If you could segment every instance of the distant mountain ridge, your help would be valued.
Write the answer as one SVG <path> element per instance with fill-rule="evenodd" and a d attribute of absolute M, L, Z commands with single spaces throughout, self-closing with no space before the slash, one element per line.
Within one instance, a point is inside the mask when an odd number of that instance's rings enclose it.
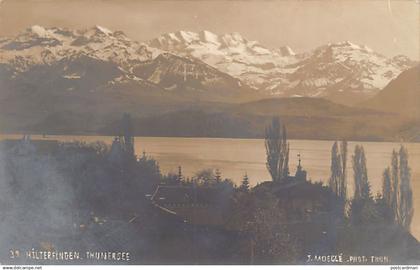
<path fill-rule="evenodd" d="M 148 42 L 149 46 L 163 50 L 168 51 L 184 56 L 191 56 L 197 58 L 222 71 L 238 78 L 257 89 L 261 88 L 267 81 L 267 76 L 275 71 L 289 72 L 287 65 L 295 63 L 297 59 L 292 49 L 287 46 L 272 50 L 265 47 L 258 42 L 248 40 L 238 33 L 218 35 L 208 31 L 195 32 L 187 31 L 179 31 L 177 32 L 164 34 Z"/>
<path fill-rule="evenodd" d="M 358 102 L 376 94 L 382 84 L 398 75 L 400 71 L 410 67 L 414 62 L 403 56 L 389 59 L 373 52 L 369 48 L 348 42 L 324 45 L 310 53 L 296 54 L 290 47 L 268 49 L 256 42 L 247 40 L 237 33 L 219 36 L 206 31 L 198 33 L 182 31 L 144 43 L 132 41 L 120 31 L 112 31 L 100 26 L 79 30 L 33 26 L 15 37 L 0 39 L 0 128 L 8 132 L 51 132 L 92 133 L 112 130 L 110 123 L 118 120 L 123 112 L 128 112 L 154 135 L 164 134 L 163 129 L 158 129 L 159 124 L 170 123 L 175 126 L 182 122 L 186 130 L 173 133 L 179 135 L 204 126 L 199 121 L 210 121 L 215 130 L 190 132 L 202 136 L 222 136 L 253 137 L 261 135 L 263 123 L 274 115 L 279 115 L 291 126 L 296 138 L 329 138 L 351 136 L 355 138 L 380 139 L 398 138 L 400 130 L 412 138 L 418 138 L 418 131 L 400 126 L 408 124 L 394 112 L 386 113 L 376 112 L 382 108 L 358 109 L 336 104 L 330 100 L 342 103 Z M 362 125 L 366 114 L 370 124 L 364 129 L 356 125 Z M 384 126 L 384 119 L 390 118 L 391 126 Z M 197 113 L 197 117 L 189 117 L 188 113 Z"/>
<path fill-rule="evenodd" d="M 138 75 L 145 62 L 155 61 L 158 56 L 168 52 L 183 58 L 185 68 L 178 65 L 178 74 L 185 72 L 190 75 L 193 70 L 202 70 L 206 64 L 232 77 L 229 81 L 236 79 L 242 81 L 235 84 L 224 82 L 223 91 L 214 91 L 222 94 L 220 98 L 216 98 L 216 93 L 209 92 L 212 99 L 220 100 L 227 96 L 232 96 L 240 89 L 244 89 L 245 95 L 249 95 L 249 86 L 257 90 L 254 96 L 299 97 L 321 97 L 337 102 L 351 105 L 366 100 L 376 94 L 403 71 L 413 66 L 416 63 L 404 56 L 389 58 L 374 52 L 366 46 L 354 44 L 348 41 L 321 46 L 310 52 L 297 54 L 288 46 L 272 49 L 265 47 L 258 42 L 248 40 L 238 33 L 218 35 L 208 31 L 195 32 L 185 31 L 164 34 L 147 42 L 138 42 L 131 40 L 121 31 L 114 31 L 98 26 L 82 30 L 74 30 L 59 28 L 47 28 L 35 25 L 13 38 L 4 38 L 0 40 L 0 73 L 12 78 L 32 68 L 47 65 L 84 56 L 114 64 L 122 71 L 119 77 L 110 77 L 107 82 L 117 87 L 122 83 L 131 84 L 134 88 L 141 80 L 154 85 L 153 78 L 144 78 Z M 75 70 L 64 77 L 71 78 L 76 82 L 84 73 Z M 195 86 L 198 78 L 203 79 L 198 85 L 208 84 L 212 79 L 195 75 Z M 198 64 L 202 68 L 193 68 L 189 62 L 191 58 L 201 60 Z M 180 88 L 183 80 L 180 75 L 180 84 L 166 85 L 165 89 Z M 215 73 L 206 67 L 206 74 Z M 188 74 L 186 79 L 194 79 Z M 200 99 L 206 96 L 201 95 Z"/>
<path fill-rule="evenodd" d="M 112 31 L 100 26 L 96 26 L 88 29 L 78 30 L 74 30 L 52 27 L 54 28 L 45 28 L 38 25 L 34 25 L 18 35 L 12 38 L 5 38 L 0 41 L 0 63 L 8 63 L 17 71 L 23 71 L 34 65 L 50 64 L 64 58 L 83 54 L 90 57 L 119 64 L 121 67 L 129 69 L 129 66 L 134 63 L 152 59 L 158 55 L 161 51 L 148 47 L 146 44 L 133 41 L 127 38 L 122 31 Z"/>
<path fill-rule="evenodd" d="M 42 87 L 58 93 L 60 91 L 73 91 L 77 90 L 94 92 L 98 89 L 135 89 L 140 92 L 145 90 L 152 94 L 170 96 L 179 95 L 183 99 L 210 101 L 216 100 L 230 102 L 236 102 L 249 95 L 255 98 L 256 93 L 237 79 L 214 68 L 199 60 L 188 57 L 179 57 L 158 49 L 150 47 L 146 44 L 130 40 L 120 31 L 112 31 L 100 26 L 82 30 L 72 30 L 57 28 L 45 28 L 35 25 L 13 38 L 0 40 L 0 74 L 5 74 L 0 79 L 3 85 L 13 88 L 23 88 L 22 84 L 30 85 L 34 88 Z M 109 66 L 108 72 L 103 72 L 103 66 Z M 41 80 L 39 76 L 45 78 L 49 80 Z"/>
<path fill-rule="evenodd" d="M 317 48 L 310 52 L 295 54 L 291 48 L 287 46 L 277 49 L 268 49 L 256 41 L 249 41 L 238 33 L 219 35 L 204 30 L 198 33 L 187 31 L 179 31 L 172 33 L 168 33 L 148 42 L 149 46 L 186 56 L 193 56 L 224 72 L 241 79 L 242 81 L 266 94 L 283 97 L 301 96 L 312 97 L 323 97 L 341 103 L 354 104 L 361 100 L 365 100 L 379 92 L 388 82 L 416 63 L 401 55 L 392 58 L 388 58 L 371 50 L 368 46 L 354 44 L 348 41 L 328 44 Z"/>

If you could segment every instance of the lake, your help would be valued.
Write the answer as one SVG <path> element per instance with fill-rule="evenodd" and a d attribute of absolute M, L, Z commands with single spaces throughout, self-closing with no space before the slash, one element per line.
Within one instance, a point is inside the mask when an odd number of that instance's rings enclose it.
<path fill-rule="evenodd" d="M 255 185 L 259 182 L 268 181 L 270 177 L 266 169 L 264 140 L 260 139 L 199 138 L 135 137 L 135 148 L 137 155 L 141 155 L 143 151 L 157 160 L 163 173 L 177 173 L 180 165 L 185 176 L 192 176 L 200 170 L 210 168 L 219 169 L 224 177 L 232 179 L 235 183 L 239 183 L 245 173 L 249 176 L 251 184 Z M 291 174 L 294 174 L 298 161 L 297 154 L 301 155 L 303 169 L 308 171 L 308 178 L 314 181 L 328 182 L 330 167 L 330 154 L 333 141 L 301 140 L 290 140 L 290 158 L 289 165 Z M 368 176 L 372 186 L 373 195 L 381 190 L 382 175 L 383 171 L 390 164 L 392 149 L 399 149 L 400 143 L 380 142 L 349 142 L 348 173 L 349 192 L 352 192 L 352 180 L 351 155 L 356 144 L 360 144 L 364 146 L 367 159 Z M 420 143 L 404 143 L 409 153 L 409 164 L 412 170 L 412 185 L 414 196 L 415 215 L 412 225 L 412 233 L 420 240 Z M 56 139 L 62 141 L 68 141 L 77 140 L 91 142 L 99 140 L 108 143 L 112 143 L 112 137 L 102 136 L 49 136 L 45 139 Z M 0 135 L 0 138 L 22 137 L 10 135 Z M 32 136 L 32 138 L 41 139 L 41 136 Z"/>

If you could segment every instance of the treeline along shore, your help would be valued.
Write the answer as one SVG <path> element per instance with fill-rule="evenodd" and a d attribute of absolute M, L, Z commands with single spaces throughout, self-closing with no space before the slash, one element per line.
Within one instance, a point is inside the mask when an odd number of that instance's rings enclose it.
<path fill-rule="evenodd" d="M 0 263 L 17 263 L 39 264 L 44 262 L 23 256 L 25 250 L 52 252 L 71 250 L 81 252 L 122 252 L 130 254 L 130 261 L 81 260 L 77 263 L 185 264 L 313 264 L 324 263 L 361 264 L 414 264 L 420 262 L 420 243 L 409 233 L 414 211 L 408 151 L 402 146 L 393 152 L 390 164 L 384 164 L 382 192 L 373 195 L 367 173 L 365 152 L 362 145 L 358 145 L 353 153 L 348 152 L 346 140 L 332 144 L 330 174 L 327 185 L 309 180 L 300 159 L 297 168 L 289 168 L 289 146 L 286 126 L 277 118 L 272 118 L 265 128 L 266 165 L 272 180 L 252 186 L 246 173 L 238 186 L 223 176 L 223 172 L 209 168 L 189 177 L 184 176 L 181 165 L 177 174 L 162 174 L 158 162 L 146 153 L 137 155 L 134 150 L 133 119 L 126 113 L 119 123 L 118 133 L 110 146 L 104 143 L 62 142 L 50 140 L 32 140 L 28 134 L 19 139 L 2 141 L 0 155 L 0 216 L 1 238 Z M 347 162 L 352 164 L 353 178 L 348 177 Z M 350 180 L 354 186 L 354 193 L 350 194 L 348 187 Z M 46 259 L 45 264 L 57 263 Z"/>

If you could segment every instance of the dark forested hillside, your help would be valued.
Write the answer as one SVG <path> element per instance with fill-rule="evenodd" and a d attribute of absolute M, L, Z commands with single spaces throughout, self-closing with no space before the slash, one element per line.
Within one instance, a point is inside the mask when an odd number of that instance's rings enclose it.
<path fill-rule="evenodd" d="M 33 106 L 29 106 L 18 114 L 11 114 L 13 108 L 6 104 L 0 110 L 9 112 L 1 115 L 1 123 L 4 131 L 11 132 L 16 132 L 64 134 L 92 134 L 113 135 L 117 134 L 117 124 L 123 112 L 127 112 L 132 115 L 134 123 L 134 133 L 138 136 L 217 137 L 250 138 L 261 138 L 264 134 L 264 127 L 270 120 L 272 116 L 279 116 L 284 123 L 289 127 L 289 133 L 292 138 L 303 139 L 324 139 L 345 138 L 355 140 L 405 140 L 416 141 L 419 137 L 419 130 L 415 128 L 415 123 L 395 113 L 374 111 L 370 109 L 359 109 L 336 104 L 323 99 L 303 98 L 267 99 L 254 102 L 241 104 L 186 102 L 182 102 L 164 98 L 159 101 L 155 95 L 138 97 L 138 93 L 128 91 L 130 98 L 118 99 L 114 102 L 104 97 L 98 100 L 92 95 L 88 95 L 89 99 L 85 99 L 72 95 L 68 96 L 67 102 L 53 113 L 43 112 Z M 70 105 L 80 99 L 77 110 L 72 110 Z M 40 114 L 30 113 L 35 110 Z M 116 93 L 109 92 L 110 96 Z M 130 104 L 124 107 L 123 103 Z M 56 99 L 64 101 L 61 97 Z"/>
<path fill-rule="evenodd" d="M 270 122 L 272 116 L 279 116 L 288 127 L 288 133 L 292 138 L 303 139 L 323 139 L 346 138 L 356 140 L 416 140 L 418 131 L 412 129 L 411 122 L 394 113 L 385 113 L 367 109 L 358 109 L 336 104 L 323 99 L 303 98 L 289 98 L 281 99 L 275 98 L 236 105 L 220 106 L 214 105 L 211 111 L 208 107 L 204 109 L 194 108 L 147 117 L 136 117 L 135 122 L 135 134 L 143 136 L 174 136 L 197 137 L 218 137 L 263 138 L 266 124 Z M 97 132 L 107 134 L 115 134 L 116 124 L 111 123 Z"/>

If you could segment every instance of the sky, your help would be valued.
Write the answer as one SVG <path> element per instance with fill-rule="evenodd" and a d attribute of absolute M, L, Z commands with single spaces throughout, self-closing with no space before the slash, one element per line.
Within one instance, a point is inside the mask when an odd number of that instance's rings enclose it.
<path fill-rule="evenodd" d="M 415 60 L 420 60 L 419 36 L 420 28 L 420 0 L 337 0 L 310 1 L 292 0 L 253 0 L 235 1 L 231 0 L 193 1 L 171 0 L 173 1 L 141 0 L 0 0 L 0 36 L 12 36 L 35 24 L 50 27 L 84 28 L 100 25 L 113 30 L 123 30 L 130 39 L 144 41 L 154 38 L 163 33 L 184 30 L 196 31 L 207 30 L 220 34 L 238 32 L 249 40 L 256 40 L 269 49 L 287 45 L 297 52 L 309 51 L 323 44 L 348 40 L 354 43 L 366 45 L 378 52 L 390 57 L 400 54 L 404 54 Z"/>

